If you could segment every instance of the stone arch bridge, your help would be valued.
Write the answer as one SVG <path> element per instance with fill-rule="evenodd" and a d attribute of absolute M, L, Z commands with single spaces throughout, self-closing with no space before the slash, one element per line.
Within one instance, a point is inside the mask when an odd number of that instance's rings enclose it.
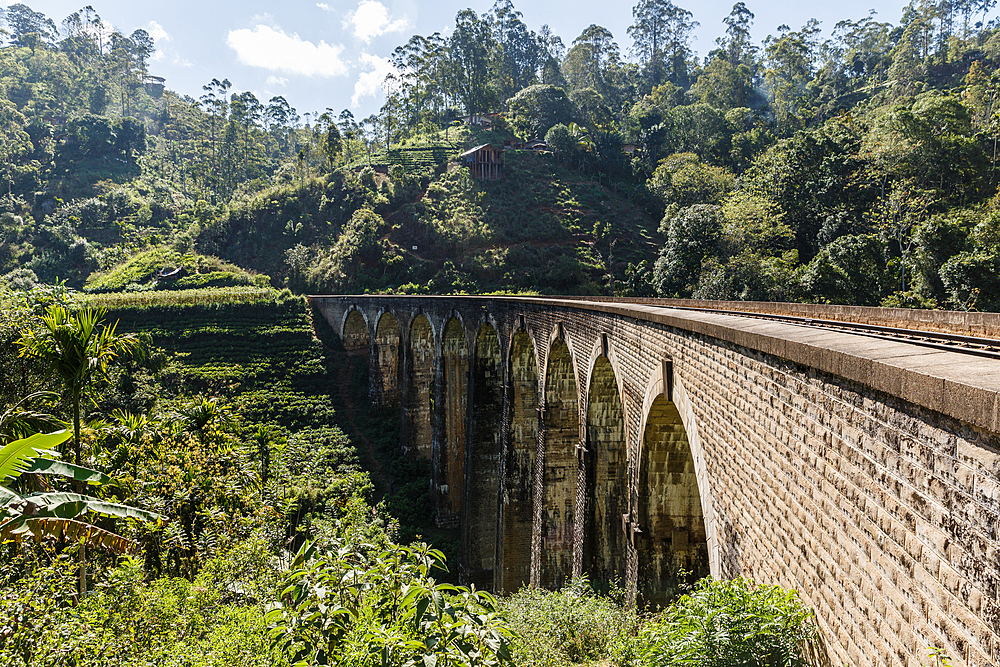
<path fill-rule="evenodd" d="M 635 600 L 658 604 L 674 593 L 686 573 L 741 576 L 797 589 L 816 614 L 834 665 L 920 665 L 928 646 L 942 647 L 957 665 L 1000 665 L 1000 357 L 973 356 L 955 347 L 929 347 L 917 340 L 882 338 L 872 332 L 810 327 L 813 318 L 1000 338 L 998 315 L 784 304 L 720 304 L 681 301 L 495 297 L 318 296 L 310 299 L 352 352 L 370 355 L 370 399 L 401 406 L 401 444 L 413 456 L 430 458 L 437 523 L 462 530 L 461 578 L 503 593 L 528 585 L 554 588 L 583 572 L 598 586 L 623 585 Z M 799 321 L 771 321 L 683 307 L 696 305 L 800 316 Z"/>

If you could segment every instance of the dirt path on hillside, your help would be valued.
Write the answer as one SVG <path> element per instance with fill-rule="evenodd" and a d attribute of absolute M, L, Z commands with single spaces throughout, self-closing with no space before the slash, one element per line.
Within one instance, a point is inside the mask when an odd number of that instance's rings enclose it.
<path fill-rule="evenodd" d="M 379 501 L 388 491 L 390 486 L 380 461 L 376 455 L 374 444 L 368 439 L 357 425 L 356 416 L 356 407 L 353 400 L 352 391 L 352 364 L 346 363 L 344 364 L 336 364 L 337 384 L 340 397 L 343 404 L 349 435 L 363 453 L 367 462 L 367 467 L 375 484 L 375 502 Z M 327 348 L 328 353 L 332 351 Z"/>

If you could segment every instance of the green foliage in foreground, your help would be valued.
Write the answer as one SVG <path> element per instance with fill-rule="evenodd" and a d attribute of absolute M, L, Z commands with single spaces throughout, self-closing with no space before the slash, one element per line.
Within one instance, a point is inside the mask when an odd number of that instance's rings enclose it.
<path fill-rule="evenodd" d="M 623 667 L 636 664 L 637 653 L 634 639 L 640 620 L 635 611 L 625 608 L 620 595 L 606 597 L 592 593 L 585 577 L 580 577 L 560 591 L 548 591 L 526 587 L 502 601 L 502 613 L 514 638 L 511 643 L 514 662 L 521 667 L 537 667 L 586 663 L 607 659 Z"/>
<path fill-rule="evenodd" d="M 742 576 L 732 580 L 716 580 L 708 577 L 698 582 L 692 592 L 683 596 L 643 629 L 640 636 L 645 663 L 651 667 L 694 665 L 701 667 L 736 667 L 750 665 L 761 667 L 797 667 L 809 664 L 806 651 L 819 636 L 812 620 L 812 611 L 799 602 L 796 591 L 774 586 L 757 585 Z"/>
<path fill-rule="evenodd" d="M 74 604 L 76 566 L 69 552 L 46 563 L 20 555 L 0 567 L 0 663 L 14 667 L 52 667 L 69 664 L 78 667 L 119 667 L 143 665 L 183 665 L 187 667 L 283 667 L 289 663 L 268 645 L 262 600 L 273 597 L 278 578 L 271 555 L 264 541 L 250 540 L 209 561 L 194 581 L 177 577 L 161 577 L 148 582 L 141 560 L 127 560 L 107 573 L 94 592 L 78 604 Z"/>
<path fill-rule="evenodd" d="M 434 568 L 444 570 L 443 554 L 423 544 L 407 547 L 390 544 L 382 550 L 373 545 L 352 545 L 334 539 L 320 557 L 312 558 L 316 546 L 303 546 L 285 577 L 287 585 L 281 594 L 282 607 L 269 613 L 274 644 L 293 656 L 297 666 L 328 665 L 373 666 L 377 665 L 473 667 L 509 664 L 508 633 L 496 612 L 497 602 L 490 594 L 436 582 L 432 575 Z"/>

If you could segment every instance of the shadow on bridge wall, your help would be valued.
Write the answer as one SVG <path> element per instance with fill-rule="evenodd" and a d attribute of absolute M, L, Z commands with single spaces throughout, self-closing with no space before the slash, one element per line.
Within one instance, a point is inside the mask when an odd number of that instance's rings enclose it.
<path fill-rule="evenodd" d="M 461 528 L 463 548 L 459 571 L 462 580 L 482 588 L 511 593 L 526 583 L 556 590 L 584 572 L 599 591 L 621 585 L 638 603 L 662 604 L 679 589 L 681 573 L 693 579 L 709 573 L 708 538 L 700 505 L 698 481 L 685 427 L 671 398 L 659 395 L 672 380 L 649 387 L 648 406 L 627 406 L 607 334 L 586 361 L 571 349 L 572 341 L 560 324 L 542 333 L 521 318 L 503 339 L 488 314 L 480 313 L 477 321 L 456 311 L 407 313 L 379 308 L 372 314 L 350 307 L 332 324 L 348 350 L 370 353 L 370 397 L 375 404 L 402 404 L 401 445 L 410 455 L 431 458 L 437 525 Z M 641 441 L 630 444 L 625 414 L 638 412 L 646 431 Z"/>

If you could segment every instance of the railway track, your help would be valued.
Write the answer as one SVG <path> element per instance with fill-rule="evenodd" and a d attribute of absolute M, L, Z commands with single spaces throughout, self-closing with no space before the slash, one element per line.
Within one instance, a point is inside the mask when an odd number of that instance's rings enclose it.
<path fill-rule="evenodd" d="M 899 328 L 837 320 L 830 320 L 787 315 L 683 306 L 666 306 L 660 306 L 667 309 L 703 312 L 781 322 L 806 327 L 828 329 L 887 340 L 892 340 L 930 348 L 996 359 L 1000 359 L 1000 340 L 995 339 L 932 331 Z"/>

